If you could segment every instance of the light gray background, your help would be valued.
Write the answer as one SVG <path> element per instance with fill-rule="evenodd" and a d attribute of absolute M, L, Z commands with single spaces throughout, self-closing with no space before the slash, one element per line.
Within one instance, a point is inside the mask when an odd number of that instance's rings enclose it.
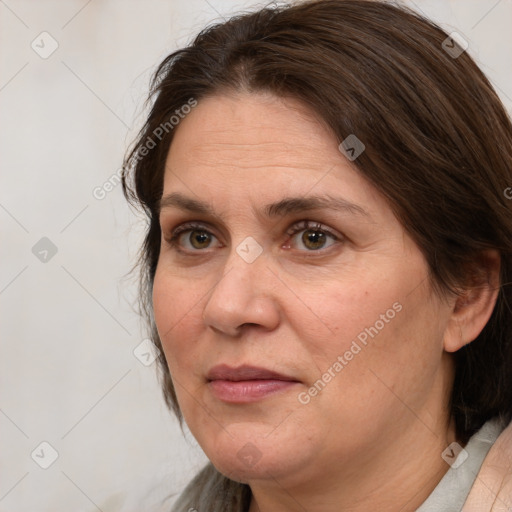
<path fill-rule="evenodd" d="M 146 366 L 132 353 L 146 336 L 132 306 L 136 296 L 136 279 L 123 279 L 134 261 L 144 225 L 127 206 L 117 185 L 101 201 L 93 196 L 93 190 L 108 181 L 120 167 L 122 155 L 143 121 L 143 102 L 152 70 L 169 52 L 187 43 L 205 24 L 262 1 L 231 2 L 227 0 L 43 0 L 0 0 L 0 163 L 0 219 L 2 232 L 0 281 L 1 341 L 0 413 L 1 449 L 0 512 L 143 510 L 136 504 L 142 500 L 146 511 L 166 495 L 178 493 L 206 459 L 188 433 L 187 442 L 165 408 L 155 376 L 155 365 Z M 417 0 L 409 3 L 440 22 L 448 31 L 457 30 L 469 41 L 469 49 L 496 87 L 509 112 L 512 108 L 511 0 Z M 41 262 L 31 250 L 42 237 L 48 237 L 58 250 L 54 257 L 39 247 Z M 44 30 L 59 44 L 56 52 L 44 59 L 31 47 L 31 43 L 43 54 L 51 49 L 52 41 Z M 58 459 L 46 470 L 37 465 L 51 462 L 52 451 L 42 443 L 46 440 L 58 453 Z"/>

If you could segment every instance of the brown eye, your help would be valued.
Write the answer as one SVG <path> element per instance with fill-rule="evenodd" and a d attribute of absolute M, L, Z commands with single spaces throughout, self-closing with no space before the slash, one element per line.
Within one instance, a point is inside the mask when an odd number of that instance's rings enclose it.
<path fill-rule="evenodd" d="M 319 230 L 315 229 L 308 229 L 303 231 L 303 234 L 301 238 L 302 242 L 307 249 L 316 250 L 321 249 L 325 244 L 327 239 L 326 234 Z"/>
<path fill-rule="evenodd" d="M 207 248 L 210 242 L 212 237 L 209 233 L 203 230 L 199 230 L 190 230 L 190 235 L 189 233 L 188 239 L 191 245 L 196 249 L 203 249 Z"/>
<path fill-rule="evenodd" d="M 167 240 L 170 245 L 178 251 L 185 253 L 197 253 L 209 248 L 216 237 L 207 229 L 204 226 L 196 224 L 187 223 L 176 228 Z"/>
<path fill-rule="evenodd" d="M 310 252 L 319 251 L 327 248 L 334 244 L 342 241 L 342 237 L 337 236 L 328 229 L 317 223 L 311 223 L 308 221 L 302 221 L 294 226 L 287 233 L 294 242 L 295 247 L 301 249 L 305 248 L 305 252 Z M 300 234 L 302 235 L 300 237 L 296 236 Z"/>

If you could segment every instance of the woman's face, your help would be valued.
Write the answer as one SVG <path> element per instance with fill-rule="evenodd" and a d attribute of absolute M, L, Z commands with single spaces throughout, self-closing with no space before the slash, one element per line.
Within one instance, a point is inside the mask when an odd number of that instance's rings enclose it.
<path fill-rule="evenodd" d="M 446 412 L 452 368 L 443 351 L 443 336 L 451 309 L 430 290 L 425 259 L 378 192 L 339 150 L 336 138 L 297 102 L 266 95 L 242 93 L 204 98 L 179 124 L 167 159 L 161 213 L 162 245 L 155 277 L 153 295 L 155 318 L 180 406 L 188 426 L 211 461 L 224 474 L 244 482 L 273 479 L 286 484 L 329 475 L 349 461 L 351 469 L 386 453 L 405 458 L 399 443 L 432 435 L 449 420 Z"/>

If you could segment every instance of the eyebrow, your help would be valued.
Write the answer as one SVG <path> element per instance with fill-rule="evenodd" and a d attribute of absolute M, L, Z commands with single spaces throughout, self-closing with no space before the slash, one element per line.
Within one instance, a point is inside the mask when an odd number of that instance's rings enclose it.
<path fill-rule="evenodd" d="M 362 207 L 343 198 L 326 195 L 324 196 L 286 197 L 274 203 L 268 204 L 262 209 L 264 215 L 270 218 L 281 217 L 305 211 L 323 209 L 331 209 L 369 218 L 371 218 L 370 214 Z M 160 213 L 163 209 L 172 208 L 176 208 L 193 213 L 206 215 L 217 218 L 221 217 L 209 204 L 186 196 L 178 192 L 174 192 L 164 196 L 160 200 L 157 205 L 157 211 Z"/>

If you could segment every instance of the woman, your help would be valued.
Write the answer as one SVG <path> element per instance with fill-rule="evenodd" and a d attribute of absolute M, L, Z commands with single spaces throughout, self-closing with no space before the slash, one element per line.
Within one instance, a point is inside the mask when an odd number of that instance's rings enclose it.
<path fill-rule="evenodd" d="M 439 27 L 407 10 L 379 2 L 359 0 L 321 0 L 246 14 L 202 31 L 190 46 L 173 54 L 160 65 L 152 84 L 153 108 L 125 165 L 124 187 L 128 198 L 145 209 L 149 223 L 142 255 L 143 301 L 160 357 L 164 395 L 169 407 L 186 423 L 211 462 L 190 484 L 174 508 L 180 511 L 429 511 L 480 510 L 508 510 L 510 490 L 506 478 L 510 459 L 494 460 L 509 452 L 512 411 L 512 313 L 510 308 L 512 272 L 512 204 L 503 193 L 512 183 L 512 125 L 494 90 L 459 42 L 447 36 Z"/>

